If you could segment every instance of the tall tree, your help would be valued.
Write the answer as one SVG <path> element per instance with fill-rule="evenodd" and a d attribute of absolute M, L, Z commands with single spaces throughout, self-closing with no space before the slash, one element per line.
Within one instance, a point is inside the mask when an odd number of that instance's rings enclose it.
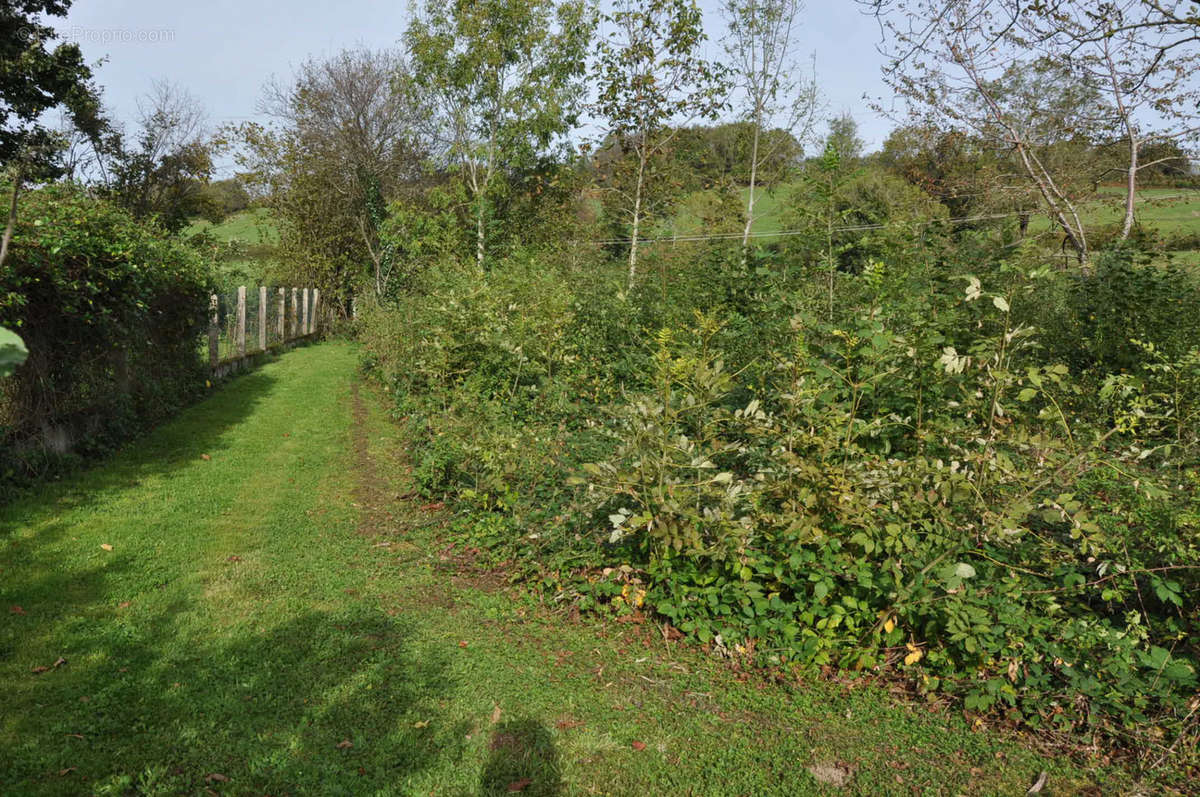
<path fill-rule="evenodd" d="M 428 0 L 404 35 L 412 71 L 405 83 L 413 102 L 426 110 L 429 132 L 445 162 L 460 175 L 470 196 L 474 216 L 476 265 L 482 270 L 487 256 L 490 208 L 506 178 L 529 168 L 575 125 L 583 95 L 586 51 L 593 27 L 590 11 L 582 0 L 454 0 L 450 3 Z"/>
<path fill-rule="evenodd" d="M 268 168 L 280 194 L 273 199 L 288 211 L 283 216 L 314 233 L 313 223 L 324 228 L 325 223 L 302 218 L 326 201 L 306 191 L 321 185 L 344 209 L 333 216 L 361 239 L 354 251 L 369 260 L 376 297 L 385 296 L 395 265 L 380 236 L 386 202 L 396 197 L 403 186 L 419 179 L 425 152 L 416 144 L 416 115 L 396 82 L 408 69 L 400 52 L 354 49 L 342 51 L 325 60 L 307 59 L 289 83 L 270 82 L 260 108 L 277 122 L 278 146 L 270 152 L 277 158 Z"/>
<path fill-rule="evenodd" d="M 633 287 L 637 274 L 638 238 L 646 214 L 644 195 L 653 160 L 663 154 L 683 127 L 698 117 L 713 118 L 726 106 L 726 69 L 701 57 L 700 48 L 705 39 L 702 15 L 694 0 L 618 0 L 614 11 L 603 18 L 610 31 L 600 45 L 596 67 L 599 96 L 593 111 L 607 124 L 608 142 L 629 152 L 633 160 L 632 185 L 627 189 L 611 186 L 622 193 L 631 230 L 628 263 L 628 285 Z"/>
<path fill-rule="evenodd" d="M 77 44 L 66 42 L 47 49 L 58 38 L 55 29 L 43 21 L 43 17 L 65 17 L 71 4 L 70 0 L 0 0 L 0 165 L 7 171 L 11 186 L 6 226 L 0 244 L 0 267 L 7 256 L 16 222 L 20 192 L 27 181 L 56 177 L 61 171 L 59 156 L 64 146 L 61 136 L 46 126 L 43 114 L 56 107 L 64 107 L 77 127 L 98 136 L 103 126 L 98 91 L 92 83 L 92 73 Z"/>
<path fill-rule="evenodd" d="M 778 149 L 790 136 L 767 136 L 770 129 L 782 131 L 803 143 L 812 131 L 819 103 L 815 74 L 803 72 L 795 56 L 795 33 L 803 6 L 801 0 L 723 0 L 722 11 L 729 30 L 724 47 L 731 60 L 736 88 L 740 90 L 739 116 L 751 126 L 752 141 L 749 156 L 749 172 L 742 243 L 744 259 L 754 221 L 760 171 L 776 160 Z"/>
<path fill-rule="evenodd" d="M 205 189 L 213 173 L 213 143 L 206 126 L 206 114 L 202 105 L 186 89 L 164 80 L 155 80 L 149 93 L 138 99 L 138 122 L 135 136 L 129 141 L 122 135 L 115 135 L 99 150 L 107 179 L 106 193 L 138 219 L 152 219 L 169 231 L 177 231 L 183 228 L 191 217 L 202 212 L 207 204 Z"/>
<path fill-rule="evenodd" d="M 864 142 L 859 135 L 858 123 L 848 111 L 829 119 L 829 131 L 825 140 L 825 147 L 834 149 L 842 160 L 855 161 L 862 157 Z"/>

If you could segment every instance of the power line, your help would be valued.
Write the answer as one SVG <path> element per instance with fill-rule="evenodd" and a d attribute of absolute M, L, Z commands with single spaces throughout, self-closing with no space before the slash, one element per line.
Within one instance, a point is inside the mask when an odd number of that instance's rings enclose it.
<path fill-rule="evenodd" d="M 1017 217 L 1025 214 L 1018 212 L 918 221 L 857 225 L 828 228 L 823 231 L 840 232 L 863 231 L 905 226 L 918 226 L 941 223 L 957 223 Z M 676 236 L 653 238 L 637 238 L 638 244 L 673 242 L 691 242 L 715 240 L 741 240 L 743 233 L 713 233 L 715 234 Z M 813 228 L 752 233 L 747 237 L 752 239 L 776 237 L 784 237 L 813 233 Z M 592 244 L 604 245 L 631 244 L 633 239 L 627 238 L 615 238 L 587 242 Z"/>

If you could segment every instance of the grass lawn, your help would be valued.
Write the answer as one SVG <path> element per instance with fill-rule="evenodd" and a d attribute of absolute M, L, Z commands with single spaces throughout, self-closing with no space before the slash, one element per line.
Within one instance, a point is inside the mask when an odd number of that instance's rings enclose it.
<path fill-rule="evenodd" d="M 437 539 L 438 510 L 409 499 L 403 441 L 357 373 L 354 346 L 331 343 L 295 351 L 228 385 L 106 464 L 0 510 L 0 794 L 539 794 L 778 794 L 841 793 L 1022 794 L 1039 770 L 1050 773 L 1045 794 L 1128 792 L 1132 781 L 1116 767 L 1051 757 L 999 729 L 970 728 L 958 713 L 906 703 L 879 686 L 815 680 L 773 682 L 664 639 L 652 625 L 576 618 L 543 606 L 499 577 L 475 574 Z"/>

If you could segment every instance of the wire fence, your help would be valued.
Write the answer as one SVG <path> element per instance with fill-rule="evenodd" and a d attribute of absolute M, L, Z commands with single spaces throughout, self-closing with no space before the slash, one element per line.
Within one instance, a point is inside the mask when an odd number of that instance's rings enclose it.
<path fill-rule="evenodd" d="M 212 295 L 210 299 L 210 322 L 208 340 L 208 357 L 212 366 L 265 350 L 290 340 L 307 336 L 317 332 L 320 309 L 320 291 L 312 288 L 292 288 L 260 286 L 253 288 L 243 286 L 234 290 Z"/>

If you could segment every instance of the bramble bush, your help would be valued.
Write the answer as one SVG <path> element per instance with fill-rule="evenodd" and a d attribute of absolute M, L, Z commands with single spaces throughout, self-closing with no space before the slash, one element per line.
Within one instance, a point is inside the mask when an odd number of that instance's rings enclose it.
<path fill-rule="evenodd" d="M 1139 267 L 1119 253 L 1088 282 L 1038 267 L 1037 251 L 1007 248 L 1013 261 L 966 274 L 949 256 L 937 262 L 917 254 L 829 275 L 772 248 L 744 260 L 737 251 L 666 249 L 646 255 L 646 282 L 626 294 L 617 266 L 574 271 L 521 255 L 487 273 L 452 272 L 426 296 L 372 311 L 366 323 L 366 355 L 413 431 L 415 471 L 421 490 L 460 509 L 453 532 L 562 599 L 603 611 L 649 610 L 718 652 L 774 665 L 895 673 L 932 699 L 957 698 L 971 712 L 1066 732 L 1135 736 L 1145 750 L 1194 750 L 1199 618 L 1191 595 L 1200 591 L 1200 473 L 1193 455 L 1200 382 L 1192 336 L 1169 329 L 1167 309 L 1093 320 L 1092 313 L 1147 299 L 1192 301 L 1187 284 L 1147 274 L 1128 281 L 1119 276 Z M 1081 321 L 1107 325 L 1104 335 L 1080 334 Z M 975 263 L 986 245 L 974 238 L 966 244 Z M 1143 336 L 1116 346 L 1123 329 Z"/>
<path fill-rule="evenodd" d="M 1069 424 L 1060 407 L 1074 389 L 1066 366 L 1031 364 L 1035 335 L 1012 321 L 1011 296 L 987 295 L 972 277 L 963 297 L 980 336 L 964 351 L 948 345 L 935 357 L 880 318 L 866 318 L 847 330 L 798 316 L 794 345 L 777 359 L 779 379 L 743 406 L 729 405 L 736 381 L 711 345 L 718 324 L 706 317 L 686 336 L 661 333 L 654 368 L 656 387 L 624 409 L 614 457 L 585 466 L 592 499 L 607 522 L 611 556 L 645 571 L 648 604 L 678 627 L 721 649 L 754 653 L 760 660 L 865 669 L 899 667 L 929 694 L 957 694 L 970 711 L 1008 710 L 1030 724 L 1121 733 L 1154 723 L 1180 730 L 1195 706 L 1197 616 L 1183 598 L 1199 587 L 1194 518 L 1153 511 L 1170 487 L 1152 473 L 1114 490 L 1112 476 L 1138 470 L 1140 451 L 1111 446 L 1111 433 Z"/>

